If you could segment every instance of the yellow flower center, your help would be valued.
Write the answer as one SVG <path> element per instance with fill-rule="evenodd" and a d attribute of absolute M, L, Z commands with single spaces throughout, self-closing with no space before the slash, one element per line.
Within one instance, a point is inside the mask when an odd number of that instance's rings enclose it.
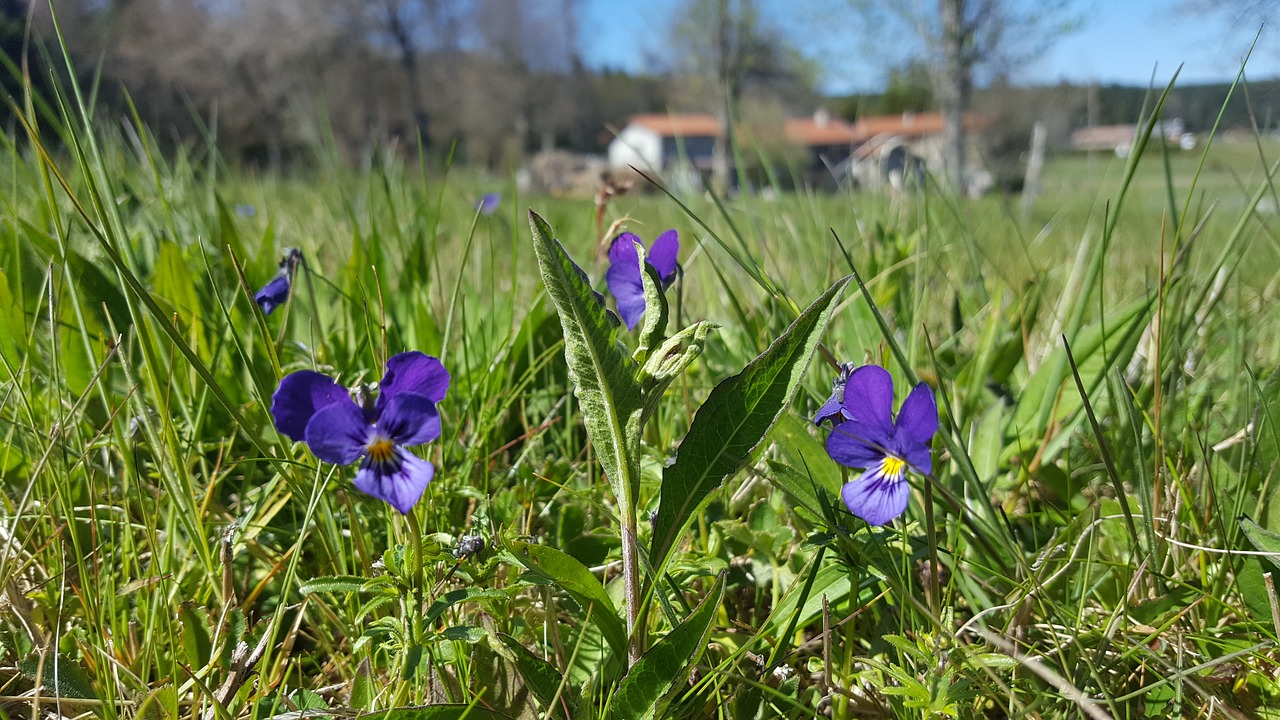
<path fill-rule="evenodd" d="M 906 464 L 905 460 L 888 454 L 883 462 L 882 471 L 885 477 L 896 480 L 901 478 L 905 473 Z"/>
<path fill-rule="evenodd" d="M 378 436 L 366 446 L 366 450 L 371 461 L 375 463 L 386 463 L 393 459 L 395 448 L 394 442 L 389 438 Z"/>

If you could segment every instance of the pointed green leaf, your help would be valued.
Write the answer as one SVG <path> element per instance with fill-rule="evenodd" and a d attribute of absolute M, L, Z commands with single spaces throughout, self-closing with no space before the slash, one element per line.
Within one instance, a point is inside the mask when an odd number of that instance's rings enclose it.
<path fill-rule="evenodd" d="M 836 283 L 805 309 L 779 338 L 740 372 L 717 385 L 697 412 L 691 427 L 680 445 L 676 462 L 664 470 L 658 515 L 654 527 L 650 564 L 660 574 L 672 549 L 690 524 L 695 513 L 708 501 L 710 494 L 747 461 L 789 405 L 814 354 L 831 315 L 835 302 L 851 279 L 845 278 Z"/>
<path fill-rule="evenodd" d="M 429 607 L 424 617 L 425 623 L 432 623 L 442 615 L 449 608 L 456 604 L 484 599 L 504 599 L 508 597 L 504 591 L 491 588 L 462 588 L 444 594 Z"/>
<path fill-rule="evenodd" d="M 627 452 L 626 444 L 630 426 L 634 426 L 637 437 L 641 407 L 641 390 L 636 380 L 637 366 L 617 339 L 619 320 L 606 310 L 602 296 L 593 290 L 585 274 L 570 258 L 545 221 L 535 213 L 530 212 L 530 222 L 538 265 L 549 295 L 554 303 L 564 332 L 565 354 L 571 381 L 585 420 L 586 428 L 600 463 L 620 503 L 629 503 L 634 494 L 632 485 L 639 477 L 638 453 Z"/>
<path fill-rule="evenodd" d="M 554 717 L 565 717 L 564 706 L 572 717 L 576 705 L 568 695 L 572 689 L 565 680 L 565 675 L 549 663 L 538 657 L 513 637 L 500 633 L 499 638 L 515 658 L 517 671 L 544 711 L 550 710 Z"/>
<path fill-rule="evenodd" d="M 184 323 L 199 322 L 201 309 L 196 289 L 198 285 L 186 262 L 181 249 L 175 243 L 167 243 L 161 246 L 155 268 L 153 270 L 153 283 L 155 295 L 168 301 L 179 314 Z"/>
<path fill-rule="evenodd" d="M 633 357 L 639 359 L 645 357 L 651 348 L 661 342 L 667 326 L 669 313 L 668 305 L 656 269 L 647 262 L 646 253 L 641 243 L 636 243 L 646 303 L 639 340 L 639 345 Z"/>
<path fill-rule="evenodd" d="M 1245 535 L 1256 550 L 1267 554 L 1263 556 L 1274 566 L 1280 569 L 1280 535 L 1269 531 L 1259 525 L 1247 516 L 1238 517 L 1238 522 Z"/>
<path fill-rule="evenodd" d="M 824 441 L 815 435 L 813 423 L 808 419 L 792 414 L 788 414 L 781 418 L 772 432 L 772 437 L 781 457 L 781 462 L 770 460 L 768 465 L 774 472 L 769 479 L 815 513 L 821 517 L 824 504 L 829 503 L 831 507 L 841 506 L 840 493 L 843 482 L 839 466 L 832 462 L 826 451 Z"/>
<path fill-rule="evenodd" d="M 368 712 L 372 710 L 377 693 L 372 673 L 369 658 L 364 658 L 357 668 L 355 676 L 352 681 L 352 686 L 350 698 L 350 705 L 353 709 L 363 712 Z"/>
<path fill-rule="evenodd" d="M 581 605 L 590 608 L 592 618 L 602 631 L 612 650 L 620 657 L 626 656 L 627 648 L 627 633 L 614 603 L 609 597 L 600 581 L 587 568 L 570 555 L 551 547 L 519 542 L 512 542 L 513 555 L 532 572 L 552 582 L 568 593 Z"/>
<path fill-rule="evenodd" d="M 304 582 L 299 591 L 304 595 L 320 592 L 331 593 L 354 593 L 364 591 L 369 580 L 365 578 L 350 576 L 323 576 Z"/>
<path fill-rule="evenodd" d="M 39 676 L 43 690 L 53 696 L 80 699 L 98 699 L 89 676 L 82 667 L 60 654 L 51 653 L 42 658 L 34 653 L 19 660 L 17 664 L 18 671 L 34 682 Z"/>
<path fill-rule="evenodd" d="M 177 720 L 179 716 L 177 690 L 172 684 L 166 684 L 147 693 L 134 716 L 140 720 Z"/>
<path fill-rule="evenodd" d="M 824 487 L 818 484 L 815 478 L 808 474 L 779 461 L 769 460 L 767 464 L 769 471 L 767 477 L 772 483 L 785 492 L 802 507 L 817 517 L 823 517 L 823 504 L 833 507 L 837 504 L 838 496 L 830 492 Z"/>
<path fill-rule="evenodd" d="M 0 354 L 7 358 L 9 364 L 16 367 L 25 353 L 25 341 L 27 330 L 21 302 L 11 291 L 8 279 L 4 271 L 0 269 Z"/>
<path fill-rule="evenodd" d="M 1256 466 L 1268 488 L 1262 516 L 1262 525 L 1272 532 L 1280 531 L 1280 472 L 1276 472 L 1280 466 L 1280 369 L 1272 374 L 1257 392 L 1258 402 L 1254 417 L 1252 434 L 1254 442 Z"/>
<path fill-rule="evenodd" d="M 672 690 L 682 684 L 705 649 L 715 616 L 720 607 L 724 592 L 725 577 L 722 573 L 709 593 L 685 620 L 644 654 L 620 683 L 612 705 L 612 717 L 622 720 L 649 720 L 660 715 L 673 697 Z"/>

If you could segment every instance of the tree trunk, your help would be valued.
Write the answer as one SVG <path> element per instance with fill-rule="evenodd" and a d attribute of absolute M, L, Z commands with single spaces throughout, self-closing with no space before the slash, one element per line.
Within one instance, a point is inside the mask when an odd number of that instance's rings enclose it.
<path fill-rule="evenodd" d="M 400 53 L 399 60 L 406 77 L 408 96 L 415 134 L 410 149 L 419 142 L 425 147 L 429 147 L 428 125 L 430 120 L 422 102 L 417 47 L 410 27 L 401 13 L 404 8 L 394 4 L 389 4 L 387 10 L 387 30 L 392 36 Z"/>
<path fill-rule="evenodd" d="M 1040 190 L 1040 178 L 1044 163 L 1047 132 L 1044 122 L 1036 122 L 1033 127 L 1032 138 L 1028 163 L 1024 179 L 1021 201 L 1021 211 L 1024 222 L 1030 218 L 1032 208 Z"/>
<path fill-rule="evenodd" d="M 722 87 L 722 110 L 719 118 L 721 130 L 717 137 L 712 160 L 712 176 L 716 190 L 726 193 L 730 187 L 730 155 L 732 151 L 733 135 L 733 124 L 731 116 L 737 98 L 732 55 L 732 21 L 728 0 L 718 0 L 717 5 L 717 22 L 716 35 L 717 51 L 716 56 L 719 81 Z"/>
<path fill-rule="evenodd" d="M 942 37 L 942 55 L 937 82 L 939 103 L 944 119 L 942 156 L 947 183 L 952 191 L 958 193 L 965 193 L 965 131 L 963 120 L 971 94 L 971 61 L 968 56 L 971 33 L 965 22 L 965 0 L 939 0 Z"/>
<path fill-rule="evenodd" d="M 409 98 L 416 136 L 412 140 L 422 143 L 424 147 L 430 147 L 429 134 L 429 116 L 422 103 L 420 87 L 420 75 L 418 71 L 417 54 L 409 47 L 404 47 L 402 51 L 401 63 L 405 73 Z"/>

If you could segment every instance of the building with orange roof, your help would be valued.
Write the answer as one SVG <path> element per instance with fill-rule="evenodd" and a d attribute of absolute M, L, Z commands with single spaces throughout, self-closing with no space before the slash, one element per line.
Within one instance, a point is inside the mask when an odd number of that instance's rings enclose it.
<path fill-rule="evenodd" d="M 809 153 L 809 165 L 805 170 L 807 183 L 814 186 L 829 185 L 835 177 L 831 171 L 848 160 L 857 137 L 847 122 L 832 116 L 826 109 L 819 109 L 811 116 L 786 119 L 783 125 L 783 137 L 791 144 L 804 147 Z"/>
<path fill-rule="evenodd" d="M 897 115 L 860 117 L 851 127 L 854 138 L 854 151 L 842 172 L 864 188 L 891 187 L 897 189 L 923 184 L 926 174 L 942 175 L 943 170 L 942 147 L 945 119 L 940 113 L 905 113 Z M 964 116 L 964 125 L 968 133 L 966 194 L 978 195 L 990 187 L 993 181 L 989 172 L 985 170 L 974 139 L 978 131 L 985 127 L 988 121 L 984 116 L 970 113 Z"/>
<path fill-rule="evenodd" d="M 634 167 L 642 171 L 664 174 L 681 166 L 694 169 L 701 174 L 707 174 L 712 168 L 717 145 L 722 133 L 722 125 L 714 115 L 706 114 L 634 114 L 608 146 L 609 166 L 616 168 Z"/>

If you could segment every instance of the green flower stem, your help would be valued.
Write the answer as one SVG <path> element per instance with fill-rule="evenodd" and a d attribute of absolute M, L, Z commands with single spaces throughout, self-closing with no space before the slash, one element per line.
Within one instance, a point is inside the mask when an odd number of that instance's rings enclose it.
<path fill-rule="evenodd" d="M 410 614 L 411 628 L 411 642 L 419 642 L 419 620 L 421 615 L 424 595 L 422 534 L 420 525 L 416 515 L 416 507 L 405 515 L 408 525 L 410 554 L 407 559 L 412 570 L 411 589 L 413 600 L 413 607 Z"/>
<path fill-rule="evenodd" d="M 640 635 L 637 626 L 639 611 L 639 595 L 640 591 L 638 553 L 636 544 L 637 520 L 634 498 L 629 498 L 623 511 L 624 523 L 622 534 L 622 569 L 624 581 L 624 593 L 626 620 L 628 635 L 628 669 L 638 661 L 643 651 Z"/>

